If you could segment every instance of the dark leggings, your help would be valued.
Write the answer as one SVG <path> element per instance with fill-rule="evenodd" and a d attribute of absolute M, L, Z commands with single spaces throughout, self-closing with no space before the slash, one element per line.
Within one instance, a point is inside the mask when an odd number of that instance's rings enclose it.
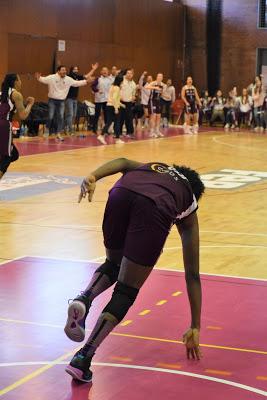
<path fill-rule="evenodd" d="M 168 122 L 170 118 L 170 113 L 171 103 L 172 105 L 171 101 L 167 101 L 161 98 L 162 110 L 162 116 L 163 118 L 167 118 Z"/>
<path fill-rule="evenodd" d="M 112 123 L 114 122 L 114 131 L 116 138 L 119 138 L 120 136 L 120 111 L 117 115 L 115 112 L 115 110 L 113 106 L 107 106 L 106 111 L 107 118 L 106 123 L 103 129 L 103 134 L 108 134 L 108 131 Z"/>
<path fill-rule="evenodd" d="M 17 149 L 13 143 L 12 147 L 11 156 L 5 155 L 7 156 L 1 156 L 0 159 L 0 170 L 4 176 L 10 164 L 15 161 L 18 160 L 19 156 L 19 153 Z"/>

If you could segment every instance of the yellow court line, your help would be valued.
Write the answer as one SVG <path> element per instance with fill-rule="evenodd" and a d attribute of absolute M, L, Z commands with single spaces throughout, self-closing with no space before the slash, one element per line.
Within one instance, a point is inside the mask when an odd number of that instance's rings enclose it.
<path fill-rule="evenodd" d="M 160 363 L 159 363 L 157 363 L 156 366 L 157 367 L 171 369 L 181 369 L 182 367 L 181 365 L 177 364 Z"/>
<path fill-rule="evenodd" d="M 74 352 L 78 351 L 80 347 L 76 349 L 75 349 L 70 352 L 66 353 L 53 361 L 50 363 L 42 367 L 31 373 L 16 381 L 12 384 L 8 386 L 1 390 L 0 391 L 0 397 L 26 383 L 48 370 L 59 363 L 59 362 L 63 361 L 73 355 Z"/>
<path fill-rule="evenodd" d="M 132 323 L 134 321 L 130 320 L 127 320 L 123 322 L 119 325 L 122 326 L 126 326 Z"/>
<path fill-rule="evenodd" d="M 181 294 L 183 293 L 179 291 L 175 292 L 171 295 L 174 297 L 176 297 L 180 295 Z"/>
<path fill-rule="evenodd" d="M 211 369 L 205 369 L 205 372 L 208 373 L 218 375 L 227 376 L 231 376 L 232 374 L 232 372 L 228 371 L 215 370 Z"/>
<path fill-rule="evenodd" d="M 200 348 L 201 347 L 216 349 L 227 350 L 241 352 L 259 354 L 263 355 L 267 355 L 267 351 L 256 350 L 252 349 L 237 348 L 225 346 L 214 345 L 204 344 L 200 344 Z M 116 332 L 112 332 L 111 335 L 139 339 L 169 343 L 184 344 L 182 341 L 167 339 L 151 337 L 142 336 L 127 334 L 120 333 Z"/>
<path fill-rule="evenodd" d="M 267 376 L 257 376 L 256 379 L 259 380 L 263 381 L 267 381 Z"/>
<path fill-rule="evenodd" d="M 143 310 L 143 311 L 138 314 L 138 315 L 143 316 L 148 314 L 152 311 L 150 310 Z"/>
<path fill-rule="evenodd" d="M 216 326 L 207 326 L 207 329 L 214 330 L 222 330 L 222 327 Z"/>
<path fill-rule="evenodd" d="M 211 348 L 218 349 L 233 351 L 237 351 L 241 352 L 259 354 L 263 355 L 267 355 L 267 351 L 253 349 L 237 348 L 232 347 L 215 345 L 207 344 L 200 344 L 201 347 Z M 124 333 L 112 332 L 111 331 L 111 335 L 139 339 L 169 343 L 183 344 L 183 342 L 176 340 L 159 338 L 143 336 L 133 335 Z M 44 326 L 54 328 L 58 328 L 62 329 L 65 327 L 60 325 L 44 324 L 35 322 L 19 320 L 0 318 L 0 321 L 7 322 L 23 324 L 28 324 L 38 326 Z M 132 320 L 125 320 L 121 325 L 126 326 L 133 322 Z"/>
<path fill-rule="evenodd" d="M 113 360 L 125 362 L 131 362 L 134 360 L 131 358 L 124 357 L 114 356 L 110 356 L 109 358 Z"/>
<path fill-rule="evenodd" d="M 166 301 L 168 300 L 163 300 L 159 301 L 155 304 L 158 306 L 160 306 L 168 302 Z"/>

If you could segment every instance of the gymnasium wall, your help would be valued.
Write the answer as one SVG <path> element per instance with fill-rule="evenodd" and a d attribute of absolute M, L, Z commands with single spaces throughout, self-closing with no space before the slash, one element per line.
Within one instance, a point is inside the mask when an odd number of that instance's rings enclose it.
<path fill-rule="evenodd" d="M 101 65 L 125 67 L 134 67 L 136 81 L 142 71 L 147 70 L 154 74 L 161 71 L 167 76 L 173 77 L 176 82 L 181 81 L 182 71 L 183 43 L 183 6 L 178 3 L 172 3 L 161 0 L 32 0 L 0 0 L 0 46 L 1 50 L 0 67 L 0 80 L 9 71 L 15 71 L 21 75 L 23 83 L 23 93 L 27 96 L 31 94 L 38 100 L 47 100 L 47 87 L 35 81 L 33 74 L 37 71 L 47 74 L 51 73 L 56 62 L 68 65 L 79 64 L 81 72 L 88 72 L 92 62 L 98 61 Z M 57 43 L 58 39 L 66 40 L 66 52 L 57 52 Z M 81 98 L 89 98 L 89 88 L 81 88 Z"/>
<path fill-rule="evenodd" d="M 223 11 L 222 51 L 221 70 L 222 75 L 221 82 L 222 87 L 226 90 L 234 83 L 240 90 L 248 85 L 254 78 L 256 73 L 257 61 L 256 53 L 258 48 L 262 48 L 267 47 L 267 29 L 258 29 L 258 0 L 224 0 Z"/>
<path fill-rule="evenodd" d="M 267 29 L 258 29 L 258 0 L 223 0 L 222 11 L 221 64 L 221 73 L 220 80 L 223 91 L 227 93 L 232 86 L 236 85 L 240 90 L 248 85 L 253 79 L 256 73 L 257 54 L 257 48 L 262 48 L 267 47 Z M 200 89 L 207 88 L 207 73 L 206 28 L 207 0 L 184 0 L 183 2 L 187 7 L 187 54 L 186 75 L 193 75 L 196 84 Z"/>

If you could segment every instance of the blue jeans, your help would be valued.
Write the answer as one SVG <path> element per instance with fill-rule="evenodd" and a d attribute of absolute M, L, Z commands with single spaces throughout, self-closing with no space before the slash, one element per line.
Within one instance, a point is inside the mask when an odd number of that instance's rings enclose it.
<path fill-rule="evenodd" d="M 73 120 L 75 120 L 77 113 L 78 100 L 69 98 L 67 98 L 65 104 L 65 127 L 68 131 L 72 131 L 73 129 Z"/>
<path fill-rule="evenodd" d="M 258 127 L 263 127 L 263 118 L 262 107 L 255 107 L 254 110 L 254 114 L 255 126 Z"/>
<path fill-rule="evenodd" d="M 49 133 L 58 133 L 62 131 L 63 129 L 64 114 L 65 106 L 65 102 L 64 100 L 60 100 L 54 99 L 49 98 L 48 105 L 48 124 Z"/>

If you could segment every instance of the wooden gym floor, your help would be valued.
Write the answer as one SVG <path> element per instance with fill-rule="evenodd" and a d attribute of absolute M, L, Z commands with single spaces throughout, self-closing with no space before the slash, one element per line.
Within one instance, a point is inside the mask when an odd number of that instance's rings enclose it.
<path fill-rule="evenodd" d="M 169 400 L 178 397 L 184 399 L 190 387 L 190 399 L 203 398 L 255 399 L 267 396 L 266 347 L 265 329 L 267 321 L 262 306 L 266 301 L 267 264 L 265 259 L 267 246 L 267 201 L 266 135 L 248 132 L 228 133 L 218 130 L 201 131 L 199 135 L 185 136 L 179 128 L 169 128 L 164 139 L 147 139 L 147 132 L 139 132 L 136 141 L 129 141 L 124 145 L 115 145 L 110 137 L 108 146 L 98 145 L 94 137 L 70 138 L 59 144 L 53 139 L 32 138 L 16 141 L 22 158 L 12 165 L 0 185 L 0 260 L 1 264 L 0 305 L 1 344 L 5 343 L 0 360 L 0 396 L 12 400 L 31 398 L 43 400 L 50 398 L 68 400 L 72 399 L 115 400 L 118 393 L 127 400 L 144 399 L 149 395 L 156 399 L 164 397 Z M 117 177 L 111 177 L 99 182 L 93 203 L 76 204 L 82 177 L 102 163 L 121 156 L 145 162 L 156 161 L 189 165 L 200 172 L 208 188 L 199 205 L 199 214 L 201 238 L 201 270 L 203 274 L 204 297 L 202 341 L 205 357 L 198 365 L 187 362 L 179 342 L 182 332 L 188 325 L 188 307 L 182 274 L 177 271 L 182 269 L 181 246 L 176 230 L 172 231 L 160 260 L 150 282 L 146 285 L 143 296 L 111 338 L 101 348 L 95 361 L 93 387 L 71 385 L 62 365 L 67 362 L 75 346 L 64 338 L 61 328 L 64 324 L 66 301 L 82 289 L 96 264 L 104 258 L 101 230 L 102 216 L 109 188 Z M 97 316 L 109 293 L 97 301 L 92 317 Z M 117 389 L 123 380 L 124 387 Z M 156 305 L 164 300 L 162 304 L 162 308 Z"/>

